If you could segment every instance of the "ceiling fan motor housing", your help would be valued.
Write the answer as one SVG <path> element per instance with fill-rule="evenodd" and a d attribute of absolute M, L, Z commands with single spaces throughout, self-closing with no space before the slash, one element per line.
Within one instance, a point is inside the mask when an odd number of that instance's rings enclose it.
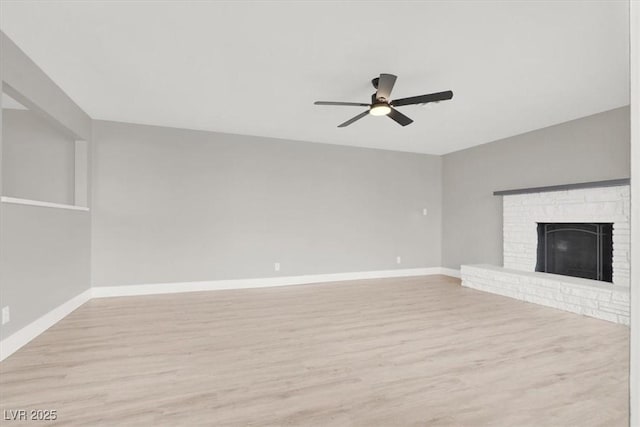
<path fill-rule="evenodd" d="M 371 97 L 371 105 L 382 103 L 388 103 L 387 99 L 386 99 L 383 97 L 378 98 L 377 95 L 377 93 L 373 93 Z"/>

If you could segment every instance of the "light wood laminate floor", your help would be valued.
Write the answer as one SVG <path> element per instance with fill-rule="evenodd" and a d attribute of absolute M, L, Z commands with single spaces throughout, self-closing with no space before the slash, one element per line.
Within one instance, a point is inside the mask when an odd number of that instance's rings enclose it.
<path fill-rule="evenodd" d="M 285 287 L 100 299 L 90 301 L 0 364 L 1 409 L 57 409 L 59 420 L 36 425 L 256 425 L 348 425 L 371 426 L 449 425 L 468 426 L 623 426 L 627 424 L 628 327 L 460 287 L 459 281 L 440 275 Z"/>

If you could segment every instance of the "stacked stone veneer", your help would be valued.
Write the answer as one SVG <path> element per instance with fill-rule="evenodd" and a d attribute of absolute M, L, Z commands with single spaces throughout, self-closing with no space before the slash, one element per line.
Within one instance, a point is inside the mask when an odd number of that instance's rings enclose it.
<path fill-rule="evenodd" d="M 503 256 L 504 268 L 486 265 L 461 266 L 462 285 L 468 287 L 618 323 L 629 325 L 630 241 L 630 191 L 628 185 L 605 187 L 507 195 L 503 199 Z M 613 284 L 604 282 L 539 272 L 535 272 L 537 257 L 537 223 L 613 223 Z"/>
<path fill-rule="evenodd" d="M 628 185 L 623 186 L 592 188 L 524 194 L 506 195 L 503 199 L 503 260 L 505 268 L 534 272 L 537 259 L 537 223 L 559 222 L 564 223 L 613 223 L 613 284 L 629 287 L 630 274 L 630 190 Z"/>
<path fill-rule="evenodd" d="M 629 288 L 611 285 L 591 280 L 536 272 L 525 272 L 487 265 L 464 265 L 461 269 L 462 285 L 471 288 L 563 310 L 618 323 L 629 325 Z"/>

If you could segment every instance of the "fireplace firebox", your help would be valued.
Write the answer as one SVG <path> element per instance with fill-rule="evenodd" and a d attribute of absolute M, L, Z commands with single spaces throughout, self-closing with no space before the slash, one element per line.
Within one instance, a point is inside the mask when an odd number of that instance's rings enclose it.
<path fill-rule="evenodd" d="M 613 246 L 612 241 L 613 223 L 538 223 L 537 229 L 538 233 L 537 262 L 536 271 L 590 279 L 608 282 L 612 282 L 612 264 Z"/>

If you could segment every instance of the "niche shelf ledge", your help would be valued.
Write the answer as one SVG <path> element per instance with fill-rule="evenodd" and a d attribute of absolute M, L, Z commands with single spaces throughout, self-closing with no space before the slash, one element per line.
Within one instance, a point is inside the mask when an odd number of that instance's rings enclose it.
<path fill-rule="evenodd" d="M 89 211 L 88 207 L 64 204 L 35 200 L 25 199 L 5 196 L 1 196 L 0 201 L 3 203 L 15 204 L 26 205 L 51 208 L 72 210 L 83 211 Z"/>

